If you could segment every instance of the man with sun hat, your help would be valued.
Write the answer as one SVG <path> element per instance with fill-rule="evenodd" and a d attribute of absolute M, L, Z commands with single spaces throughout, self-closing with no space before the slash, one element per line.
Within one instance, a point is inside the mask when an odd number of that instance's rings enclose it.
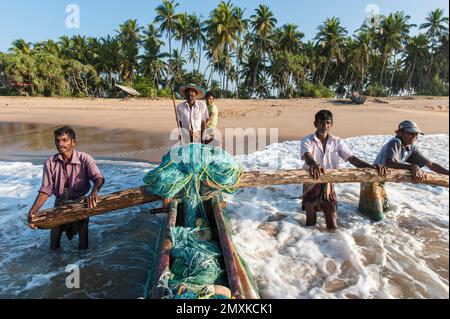
<path fill-rule="evenodd" d="M 187 100 L 176 106 L 177 119 L 179 126 L 182 130 L 183 134 L 182 141 L 190 141 L 190 143 L 201 143 L 204 130 L 205 130 L 209 115 L 206 104 L 200 100 L 204 98 L 205 94 L 205 90 L 197 85 L 192 84 L 188 84 L 180 87 L 178 91 L 179 95 L 185 98 Z"/>

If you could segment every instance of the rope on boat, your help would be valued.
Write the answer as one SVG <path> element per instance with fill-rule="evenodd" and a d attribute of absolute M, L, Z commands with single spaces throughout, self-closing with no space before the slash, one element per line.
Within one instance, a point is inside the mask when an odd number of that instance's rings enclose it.
<path fill-rule="evenodd" d="M 221 277 L 224 272 L 219 263 L 219 259 L 222 255 L 221 251 L 217 243 L 213 241 L 202 241 L 198 239 L 198 234 L 200 228 L 193 229 L 181 227 L 172 227 L 170 230 L 170 238 L 172 242 L 172 249 L 171 253 L 172 263 L 171 269 L 166 269 L 159 280 L 159 286 L 165 288 L 168 293 L 168 298 L 181 299 L 198 299 L 209 298 L 213 296 L 207 288 L 216 283 L 223 281 Z"/>
<path fill-rule="evenodd" d="M 222 284 L 224 271 L 219 263 L 222 253 L 217 242 L 199 240 L 198 232 L 209 228 L 198 228 L 198 224 L 210 224 L 207 217 L 200 194 L 201 185 L 207 185 L 210 189 L 233 193 L 237 190 L 243 171 L 242 166 L 233 160 L 232 156 L 220 148 L 199 144 L 190 144 L 176 147 L 163 157 L 160 166 L 148 173 L 144 178 L 146 189 L 151 193 L 166 198 L 172 198 L 178 195 L 183 198 L 184 210 L 184 227 L 174 227 L 170 229 L 170 236 L 172 243 L 171 253 L 172 265 L 171 269 L 166 269 L 159 280 L 159 286 L 165 288 L 168 294 L 168 298 L 183 299 L 222 299 L 227 297 L 214 293 L 213 284 Z"/>
<path fill-rule="evenodd" d="M 163 156 L 162 162 L 158 167 L 146 174 L 144 181 L 147 191 L 153 194 L 166 198 L 172 198 L 178 194 L 183 198 L 184 210 L 184 227 L 197 228 L 196 221 L 197 216 L 202 218 L 209 224 L 200 194 L 200 188 L 202 184 L 206 184 L 210 188 L 223 191 L 227 193 L 234 193 L 237 189 L 243 172 L 243 168 L 239 163 L 235 162 L 232 156 L 219 147 L 214 147 L 207 145 L 192 143 L 194 144 L 183 145 L 172 148 L 170 152 Z"/>

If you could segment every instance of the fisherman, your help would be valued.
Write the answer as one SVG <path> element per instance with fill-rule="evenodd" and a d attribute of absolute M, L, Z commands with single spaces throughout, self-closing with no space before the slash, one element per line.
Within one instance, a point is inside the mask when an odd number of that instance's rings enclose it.
<path fill-rule="evenodd" d="M 305 137 L 301 142 L 301 158 L 305 161 L 304 168 L 309 170 L 311 175 L 317 180 L 324 173 L 326 169 L 337 169 L 339 165 L 339 158 L 344 160 L 359 168 L 372 168 L 376 169 L 380 175 L 386 175 L 387 169 L 380 165 L 372 165 L 354 156 L 341 138 L 331 135 L 330 131 L 333 125 L 333 116 L 331 112 L 327 110 L 321 110 L 315 116 L 314 126 L 316 127 L 316 133 Z M 303 184 L 303 191 L 302 210 L 306 210 L 306 226 L 314 226 L 316 223 L 316 213 L 321 210 L 324 212 L 327 229 L 332 230 L 337 229 L 337 199 L 334 188 L 333 183 L 324 183 L 322 184 Z"/>
<path fill-rule="evenodd" d="M 36 199 L 29 212 L 29 227 L 37 230 L 37 226 L 31 223 L 31 219 L 51 195 L 56 195 L 54 207 L 62 206 L 71 204 L 80 203 L 84 200 L 88 208 L 96 208 L 98 201 L 98 193 L 105 180 L 93 158 L 85 153 L 76 151 L 74 147 L 76 143 L 76 133 L 71 127 L 65 126 L 54 131 L 54 140 L 58 153 L 47 159 L 44 165 L 42 186 Z M 66 232 L 67 237 L 70 241 L 77 232 L 79 235 L 79 242 L 78 249 L 83 250 L 88 249 L 88 229 L 89 217 L 87 219 L 55 227 L 51 229 L 50 236 L 50 250 L 54 250 L 59 249 L 62 233 Z M 90 180 L 94 183 L 91 193 L 85 198 L 91 187 Z"/>
<path fill-rule="evenodd" d="M 396 169 L 406 169 L 411 171 L 413 183 L 419 183 L 423 181 L 426 175 L 421 168 L 426 167 L 435 172 L 440 174 L 449 175 L 449 170 L 430 160 L 423 155 L 414 144 L 417 140 L 419 134 L 424 134 L 419 128 L 417 124 L 408 120 L 401 122 L 395 132 L 396 136 L 392 138 L 383 146 L 376 159 L 373 165 L 383 165 L 389 168 Z M 376 183 L 361 183 L 360 199 L 358 208 L 359 212 L 369 217 L 374 221 L 381 221 L 384 217 L 384 212 L 389 209 L 389 201 L 384 188 L 384 183 L 374 182 Z"/>
<path fill-rule="evenodd" d="M 205 94 L 205 90 L 193 84 L 188 84 L 180 87 L 179 92 L 180 95 L 185 97 L 186 101 L 176 106 L 177 118 L 179 122 L 179 126 L 182 130 L 182 141 L 193 143 L 201 143 L 209 116 L 208 109 L 205 103 L 199 100 L 204 98 Z"/>
<path fill-rule="evenodd" d="M 214 92 L 208 91 L 205 96 L 206 103 L 208 108 L 209 118 L 206 124 L 205 140 L 205 144 L 209 144 L 213 142 L 214 140 L 216 145 L 214 146 L 220 146 L 221 142 L 220 140 L 215 141 L 215 139 L 217 128 L 218 120 L 218 116 L 219 114 L 218 109 L 215 103 L 215 97 L 213 93 Z"/>

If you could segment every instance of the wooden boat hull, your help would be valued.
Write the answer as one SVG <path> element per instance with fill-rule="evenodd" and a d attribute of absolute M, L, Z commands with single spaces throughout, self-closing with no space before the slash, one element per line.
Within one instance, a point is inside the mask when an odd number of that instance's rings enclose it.
<path fill-rule="evenodd" d="M 256 283 L 245 262 L 239 255 L 231 239 L 231 226 L 228 220 L 224 201 L 223 203 L 221 193 L 217 193 L 209 198 L 204 198 L 204 206 L 211 224 L 210 227 L 213 231 L 215 239 L 219 241 L 223 256 L 228 285 L 232 296 L 237 299 L 259 299 Z M 153 299 L 160 299 L 164 297 L 166 292 L 164 288 L 158 286 L 159 279 L 165 270 L 169 269 L 171 260 L 170 256 L 172 245 L 169 235 L 169 228 L 177 226 L 182 226 L 183 216 L 183 208 L 180 200 L 174 200 L 170 205 L 167 219 L 164 227 L 159 245 L 159 255 L 153 271 L 150 274 L 147 283 L 147 288 L 146 297 Z"/>

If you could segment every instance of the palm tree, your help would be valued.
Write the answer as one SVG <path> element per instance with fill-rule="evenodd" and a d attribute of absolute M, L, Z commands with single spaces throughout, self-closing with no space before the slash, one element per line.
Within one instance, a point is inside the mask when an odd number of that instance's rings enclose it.
<path fill-rule="evenodd" d="M 87 51 L 87 41 L 85 36 L 82 36 L 78 35 L 73 37 L 72 38 L 71 40 L 73 45 L 72 48 L 72 58 L 82 63 L 82 64 L 86 64 L 87 56 L 88 56 Z"/>
<path fill-rule="evenodd" d="M 245 38 L 248 33 L 247 31 L 248 25 L 248 20 L 244 18 L 244 10 L 239 7 L 235 6 L 233 9 L 233 14 L 235 18 L 236 26 L 236 31 L 238 35 L 238 47 L 235 55 L 236 57 L 236 61 L 235 76 L 233 76 L 236 82 L 236 98 L 239 99 L 239 87 L 240 69 L 240 65 L 244 57 L 244 45 L 243 41 L 246 42 Z M 247 37 L 248 41 L 250 41 L 250 37 Z"/>
<path fill-rule="evenodd" d="M 344 59 L 342 52 L 342 47 L 344 43 L 347 30 L 341 26 L 340 18 L 332 17 L 331 19 L 327 18 L 323 24 L 318 27 L 319 32 L 317 34 L 315 38 L 317 40 L 317 44 L 322 48 L 322 53 L 326 58 L 326 64 L 321 83 L 325 81 L 331 61 L 334 60 L 337 64 Z"/>
<path fill-rule="evenodd" d="M 301 40 L 304 36 L 303 33 L 298 31 L 298 26 L 291 23 L 289 23 L 282 26 L 280 30 L 279 28 L 276 33 L 277 33 L 276 39 L 277 39 L 278 46 L 281 51 L 287 51 L 291 53 L 298 53 L 301 47 Z"/>
<path fill-rule="evenodd" d="M 381 32 L 378 33 L 376 37 L 376 42 L 381 52 L 382 66 L 380 75 L 379 80 L 379 84 L 383 85 L 383 78 L 388 58 L 394 49 L 401 48 L 401 27 L 397 20 L 396 21 L 391 13 L 390 15 L 384 18 L 381 23 Z"/>
<path fill-rule="evenodd" d="M 206 41 L 206 39 L 203 30 L 204 32 L 204 22 L 200 19 L 202 18 L 198 16 L 195 14 L 191 14 L 193 15 L 189 15 L 189 37 L 190 45 L 192 46 L 196 45 L 197 47 L 198 57 L 198 61 L 197 72 L 199 72 L 201 63 L 202 53 L 202 49 L 203 45 Z"/>
<path fill-rule="evenodd" d="M 99 48 L 101 44 L 98 38 L 93 37 L 89 37 L 86 39 L 87 47 L 87 54 L 86 61 L 87 59 L 87 64 L 91 65 L 95 65 L 97 61 Z"/>
<path fill-rule="evenodd" d="M 358 44 L 357 40 L 350 36 L 345 38 L 346 39 L 342 48 L 342 53 L 345 58 L 343 62 L 338 65 L 333 73 L 333 77 L 332 82 L 336 83 L 337 81 L 335 92 L 338 96 L 344 96 L 355 89 L 354 79 L 355 77 L 355 73 L 358 72 L 358 66 L 356 62 L 357 53 L 358 53 L 356 49 Z"/>
<path fill-rule="evenodd" d="M 173 52 L 172 56 L 168 61 L 168 67 L 173 77 L 172 82 L 173 80 L 173 85 L 174 87 L 181 84 L 185 72 L 183 68 L 183 67 L 186 62 L 180 53 L 177 49 L 174 49 Z"/>
<path fill-rule="evenodd" d="M 437 49 L 436 52 L 436 56 L 441 58 L 438 59 L 440 62 L 439 66 L 440 74 L 441 79 L 446 83 L 450 82 L 449 81 L 448 77 L 449 73 L 449 59 L 448 61 L 449 53 L 449 35 L 450 34 L 446 33 L 439 40 L 440 44 Z"/>
<path fill-rule="evenodd" d="M 175 9 L 180 5 L 172 0 L 163 0 L 163 4 L 156 8 L 156 16 L 154 20 L 155 23 L 160 23 L 159 27 L 159 31 L 163 32 L 168 34 L 169 42 L 169 57 L 173 56 L 172 55 L 172 39 L 175 34 L 176 30 L 180 28 L 178 27 L 179 21 L 181 15 L 175 13 Z"/>
<path fill-rule="evenodd" d="M 46 40 L 48 41 L 40 42 L 35 44 L 34 49 L 39 52 L 43 52 L 46 53 L 51 54 L 57 57 L 60 57 L 60 49 L 57 43 L 56 43 L 52 40 Z"/>
<path fill-rule="evenodd" d="M 150 24 L 144 32 L 143 46 L 144 50 L 144 54 L 139 57 L 141 61 L 140 64 L 140 70 L 143 76 L 149 77 L 155 86 L 155 88 L 159 88 L 159 84 L 160 84 L 163 77 L 166 65 L 163 59 L 168 58 L 168 53 L 164 52 L 161 52 L 161 48 L 164 46 L 164 42 L 160 38 L 160 34 L 156 29 L 153 24 Z"/>
<path fill-rule="evenodd" d="M 246 88 L 245 91 L 251 96 L 252 92 L 257 94 L 263 92 L 263 90 L 259 88 L 264 85 L 264 74 L 267 68 L 263 61 L 258 57 L 256 52 L 251 52 L 247 57 L 246 61 L 243 61 L 242 66 L 241 73 L 244 80 L 243 84 Z"/>
<path fill-rule="evenodd" d="M 420 91 L 423 86 L 423 76 L 422 74 L 426 73 L 425 70 L 429 54 L 428 51 L 428 44 L 429 44 L 427 36 L 423 34 L 418 35 L 410 38 L 405 48 L 406 52 L 406 56 L 404 62 L 408 69 L 409 74 L 408 79 L 406 85 L 409 90 L 411 90 L 413 86 L 413 80 L 416 91 Z M 414 75 L 418 75 L 418 78 L 414 78 Z"/>
<path fill-rule="evenodd" d="M 120 72 L 120 67 L 122 58 L 120 52 L 121 47 L 119 42 L 116 37 L 112 37 L 109 35 L 104 37 L 99 40 L 99 45 L 97 53 L 96 62 L 94 67 L 97 71 L 99 75 L 104 74 L 106 75 L 107 83 L 107 88 L 110 93 L 113 86 L 113 78 L 117 78 L 114 75 Z"/>
<path fill-rule="evenodd" d="M 179 16 L 177 26 L 175 30 L 175 39 L 181 41 L 181 47 L 180 54 L 183 55 L 184 50 L 190 41 L 190 22 L 189 15 L 186 13 L 181 13 Z"/>
<path fill-rule="evenodd" d="M 134 81 L 136 73 L 138 55 L 139 51 L 139 44 L 141 40 L 141 36 L 140 32 L 142 28 L 137 25 L 137 20 L 127 20 L 125 23 L 119 26 L 119 30 L 115 30 L 118 34 L 118 39 L 121 45 L 121 53 L 123 58 L 122 63 L 122 78 L 126 83 L 130 84 Z"/>
<path fill-rule="evenodd" d="M 405 15 L 403 11 L 393 13 L 395 21 L 400 25 L 400 38 L 401 46 L 394 48 L 394 55 L 393 53 L 394 58 L 393 65 L 395 66 L 392 73 L 390 82 L 389 87 L 392 93 L 393 86 L 393 82 L 395 73 L 401 69 L 400 65 L 397 61 L 397 53 L 401 51 L 408 41 L 410 37 L 409 35 L 411 27 L 416 27 L 416 25 L 407 23 L 412 18 L 408 15 Z"/>
<path fill-rule="evenodd" d="M 380 76 L 379 83 L 383 85 L 384 83 L 383 79 L 388 60 L 391 56 L 391 54 L 396 52 L 402 49 L 402 45 L 407 41 L 409 30 L 414 25 L 406 23 L 410 18 L 409 16 L 405 16 L 403 12 L 396 12 L 395 14 L 390 14 L 382 20 L 380 26 L 381 32 L 377 33 L 375 40 L 376 40 L 380 48 L 382 60 L 382 67 Z"/>
<path fill-rule="evenodd" d="M 434 48 L 436 43 L 438 39 L 448 32 L 448 25 L 449 21 L 448 17 L 445 17 L 443 9 L 435 9 L 437 10 L 431 11 L 426 19 L 427 22 L 420 25 L 419 29 L 427 29 L 426 34 L 433 42 L 432 48 Z"/>
<path fill-rule="evenodd" d="M 372 40 L 369 32 L 365 31 L 360 31 L 355 38 L 356 43 L 354 48 L 355 60 L 355 66 L 357 70 L 361 76 L 360 87 L 360 91 L 363 92 L 364 90 L 364 84 L 367 67 L 371 62 L 371 42 Z"/>
<path fill-rule="evenodd" d="M 271 62 L 268 68 L 268 73 L 270 74 L 272 81 L 272 87 L 274 90 L 278 90 L 278 97 L 286 97 L 289 95 L 287 91 L 288 91 L 289 78 L 290 74 L 289 61 L 289 51 L 275 51 L 272 57 Z"/>
<path fill-rule="evenodd" d="M 71 58 L 71 52 L 73 44 L 71 39 L 67 36 L 61 36 L 59 39 L 58 43 L 59 47 L 59 51 L 61 55 L 61 57 L 66 58 L 66 59 Z"/>
<path fill-rule="evenodd" d="M 225 83 L 226 71 L 230 69 L 231 61 L 230 57 L 233 52 L 237 52 L 238 46 L 241 40 L 240 38 L 241 26 L 240 22 L 236 18 L 236 12 L 231 2 L 227 2 L 221 1 L 218 6 L 211 13 L 206 28 L 209 40 L 207 45 L 210 49 L 210 55 L 214 68 L 222 73 L 222 83 Z"/>
<path fill-rule="evenodd" d="M 270 56 L 270 63 L 268 68 L 268 72 L 272 80 L 272 89 L 277 92 L 273 94 L 282 97 L 289 97 L 294 95 L 293 86 L 289 85 L 293 77 L 293 70 L 294 66 L 290 63 L 295 60 L 294 55 L 300 55 L 300 50 L 302 45 L 301 40 L 305 35 L 297 30 L 298 26 L 291 23 L 287 23 L 280 28 L 276 29 L 274 33 L 274 44 L 275 42 L 274 50 Z"/>
<path fill-rule="evenodd" d="M 305 70 L 305 78 L 310 82 L 315 84 L 319 82 L 318 73 L 319 65 L 321 65 L 324 58 L 320 55 L 319 49 L 313 41 L 308 41 L 303 44 L 302 54 L 304 58 Z"/>
<path fill-rule="evenodd" d="M 188 53 L 188 61 L 192 63 L 192 69 L 194 72 L 195 68 L 195 64 L 198 62 L 198 58 L 197 53 L 194 47 L 191 47 Z"/>
<path fill-rule="evenodd" d="M 257 45 L 259 45 L 260 53 L 262 54 L 268 51 L 271 47 L 270 38 L 277 22 L 277 20 L 268 6 L 260 4 L 258 8 L 255 10 L 255 14 L 251 16 L 251 23 L 255 37 L 258 40 Z"/>
<path fill-rule="evenodd" d="M 377 94 L 396 94 L 406 92 L 422 94 L 446 94 L 449 80 L 448 63 L 449 48 L 448 17 L 443 9 L 437 9 L 430 12 L 419 28 L 423 33 L 411 37 L 411 17 L 402 11 L 380 16 L 379 24 L 365 23 L 350 37 L 339 19 L 334 17 L 326 19 L 318 28 L 314 40 L 302 43 L 304 35 L 295 24 L 289 22 L 277 28 L 277 19 L 267 5 L 261 4 L 245 19 L 243 10 L 228 0 L 221 0 L 205 19 L 192 13 L 177 13 L 179 5 L 175 0 L 162 0 L 156 11 L 154 22 L 144 29 L 138 26 L 137 20 L 129 20 L 119 26 L 116 35 L 99 38 L 76 35 L 71 37 L 63 36 L 56 41 L 49 40 L 33 43 L 20 39 L 14 41 L 7 54 L 0 52 L 1 76 L 0 81 L 4 86 L 12 88 L 11 83 L 20 82 L 33 84 L 32 92 L 39 94 L 62 94 L 107 96 L 111 93 L 115 81 L 135 82 L 137 77 L 141 83 L 158 89 L 189 81 L 208 84 L 219 94 L 235 97 L 272 96 L 286 97 L 297 96 L 315 96 L 331 88 L 340 96 L 355 88 Z M 206 69 L 199 73 L 203 63 L 207 64 Z M 174 37 L 177 42 L 178 49 L 174 49 Z"/>
<path fill-rule="evenodd" d="M 12 46 L 10 49 L 11 52 L 20 53 L 27 55 L 28 55 L 31 53 L 32 49 L 32 43 L 30 42 L 26 42 L 25 40 L 21 39 L 17 39 L 12 42 Z"/>
<path fill-rule="evenodd" d="M 443 35 L 448 34 L 448 25 L 449 21 L 448 17 L 445 17 L 443 9 L 437 9 L 428 13 L 428 17 L 426 19 L 427 22 L 420 25 L 419 29 L 427 29 L 426 35 L 431 41 L 431 53 L 432 51 L 431 60 L 431 66 L 429 69 L 430 73 L 434 63 L 434 59 L 436 48 L 436 44 Z"/>
<path fill-rule="evenodd" d="M 264 64 L 265 60 L 265 55 L 270 52 L 273 47 L 273 43 L 272 39 L 273 31 L 276 25 L 277 21 L 273 13 L 267 5 L 260 4 L 251 17 L 251 23 L 253 35 L 253 45 L 254 49 L 257 54 L 256 58 L 263 62 L 261 64 L 258 60 L 255 64 L 256 68 L 266 64 Z M 255 74 L 253 77 L 254 81 L 258 80 L 257 79 L 256 73 L 263 71 L 254 69 Z M 252 87 L 254 88 L 257 86 L 255 81 Z"/>

